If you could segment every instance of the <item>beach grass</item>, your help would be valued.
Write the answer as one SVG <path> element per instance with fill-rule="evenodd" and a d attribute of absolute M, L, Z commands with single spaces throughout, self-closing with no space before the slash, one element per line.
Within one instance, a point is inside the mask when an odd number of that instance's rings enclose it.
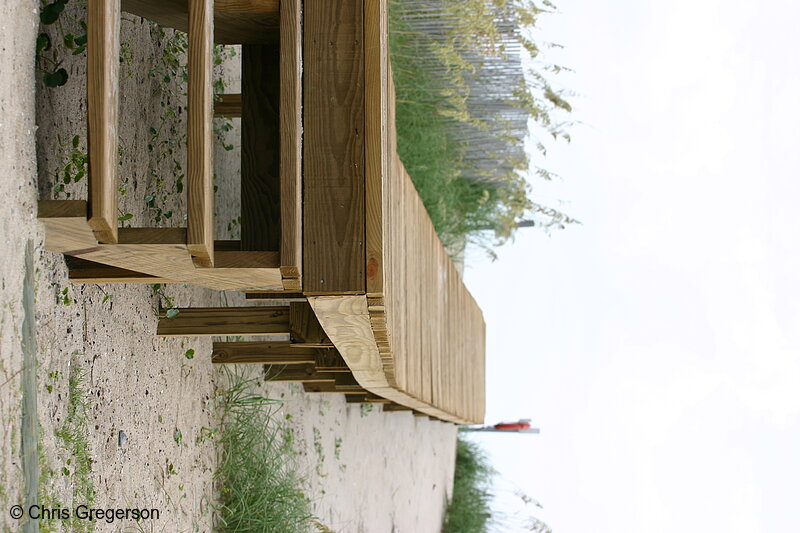
<path fill-rule="evenodd" d="M 453 494 L 447 509 L 442 533 L 483 533 L 487 531 L 492 522 L 492 514 L 490 506 L 492 498 L 490 488 L 494 471 L 489 464 L 487 457 L 479 445 L 460 434 L 457 443 Z"/>
<path fill-rule="evenodd" d="M 260 532 L 267 533 L 292 533 L 309 530 L 313 519 L 309 499 L 304 494 L 291 439 L 287 438 L 277 417 L 277 411 L 282 402 L 253 392 L 260 379 L 249 379 L 240 373 L 228 371 L 225 376 L 228 382 L 221 396 L 222 419 L 218 444 L 220 456 L 216 474 L 220 501 L 220 510 L 217 530 L 226 533 Z"/>

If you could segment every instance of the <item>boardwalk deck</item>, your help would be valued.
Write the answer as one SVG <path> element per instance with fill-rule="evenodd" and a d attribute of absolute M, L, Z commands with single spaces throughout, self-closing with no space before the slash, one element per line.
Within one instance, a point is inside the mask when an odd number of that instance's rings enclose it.
<path fill-rule="evenodd" d="M 272 307 L 186 309 L 159 324 L 159 335 L 267 335 L 265 342 L 215 343 L 213 362 L 283 364 L 293 366 L 277 378 L 303 382 L 307 391 L 347 393 L 349 401 L 383 400 L 391 406 L 461 424 L 481 423 L 484 415 L 484 324 L 481 312 L 447 254 L 396 151 L 394 95 L 388 54 L 387 0 L 304 0 L 301 26 L 300 0 L 123 0 L 122 8 L 190 32 L 190 73 L 189 216 L 186 229 L 116 228 L 115 167 L 108 159 L 116 126 L 117 85 L 114 68 L 119 0 L 89 0 L 100 35 L 110 37 L 102 49 L 90 40 L 90 87 L 97 86 L 89 110 L 89 130 L 98 151 L 88 178 L 95 193 L 88 201 L 40 201 L 39 216 L 46 228 L 46 249 L 68 255 L 73 282 L 184 282 L 212 288 L 252 291 L 249 297 L 271 299 Z M 212 115 L 242 117 L 243 241 L 215 241 L 209 188 L 211 163 L 208 142 Z M 244 42 L 243 95 L 226 95 L 212 107 L 208 80 L 211 34 L 220 42 Z"/>

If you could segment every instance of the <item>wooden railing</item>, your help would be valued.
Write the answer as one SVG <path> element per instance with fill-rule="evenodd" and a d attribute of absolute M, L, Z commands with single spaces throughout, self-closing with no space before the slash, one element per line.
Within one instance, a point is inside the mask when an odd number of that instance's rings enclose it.
<path fill-rule="evenodd" d="M 387 0 L 303 0 L 303 27 L 298 0 L 125 0 L 121 6 L 163 24 L 189 30 L 188 220 L 186 228 L 117 228 L 116 142 L 118 95 L 117 65 L 120 0 L 89 0 L 89 73 L 90 201 L 41 201 L 39 215 L 46 227 L 46 248 L 70 256 L 71 280 L 82 282 L 184 282 L 214 288 L 258 291 L 263 298 L 293 300 L 279 309 L 245 308 L 184 309 L 160 322 L 158 335 L 258 335 L 270 337 L 267 342 L 219 345 L 214 361 L 301 364 L 313 367 L 286 374 L 283 378 L 305 382 L 307 391 L 351 393 L 355 401 L 392 401 L 387 410 L 409 409 L 455 423 L 481 423 L 484 415 L 485 328 L 481 312 L 442 245 L 396 150 L 394 95 L 388 49 Z M 242 117 L 242 241 L 214 241 L 211 169 L 211 35 L 219 42 L 242 43 L 242 95 L 226 95 L 216 103 L 216 114 Z"/>
<path fill-rule="evenodd" d="M 83 260 L 71 279 L 81 282 L 150 282 L 154 279 L 195 284 L 214 289 L 299 291 L 302 254 L 300 145 L 301 79 L 300 0 L 89 0 L 87 12 L 88 175 L 88 201 L 42 200 L 39 206 L 39 219 L 46 225 L 46 249 Z M 118 228 L 119 50 L 121 9 L 188 32 L 187 212 L 185 228 Z M 220 113 L 242 117 L 242 239 L 238 241 L 215 240 L 214 227 L 212 54 L 214 42 L 242 44 L 243 94 L 221 99 Z"/>
<path fill-rule="evenodd" d="M 396 403 L 442 419 L 460 423 L 482 423 L 485 403 L 484 381 L 485 329 L 482 314 L 440 241 L 421 200 L 397 153 L 394 126 L 395 106 L 388 49 L 387 4 L 386 0 L 305 0 L 305 56 L 306 79 L 305 168 L 313 171 L 305 174 L 305 229 L 317 228 L 319 235 L 305 233 L 305 290 L 320 321 L 362 387 Z M 335 100 L 341 107 L 333 110 L 324 104 Z"/>

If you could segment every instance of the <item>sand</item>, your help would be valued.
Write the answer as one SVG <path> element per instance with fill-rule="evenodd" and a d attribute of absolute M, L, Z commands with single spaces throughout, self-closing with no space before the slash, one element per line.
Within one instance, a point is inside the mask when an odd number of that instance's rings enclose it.
<path fill-rule="evenodd" d="M 146 531 L 211 531 L 214 518 L 215 447 L 204 428 L 213 427 L 216 419 L 214 396 L 220 375 L 210 362 L 211 339 L 157 339 L 155 333 L 160 295 L 149 285 L 70 285 L 63 257 L 43 250 L 43 227 L 35 220 L 37 199 L 53 199 L 75 136 L 79 152 L 86 149 L 85 55 L 61 55 L 70 78 L 64 87 L 46 88 L 34 68 L 36 38 L 39 31 L 37 2 L 12 0 L 0 4 L 0 18 L 4 41 L 0 48 L 0 221 L 2 290 L 0 336 L 0 530 L 17 531 L 20 523 L 10 518 L 8 508 L 22 501 L 24 486 L 21 459 L 22 350 L 21 345 L 23 265 L 25 242 L 34 244 L 37 342 L 36 388 L 43 491 L 52 500 L 69 507 L 80 503 L 65 441 L 57 435 L 69 422 L 69 376 L 83 375 L 82 389 L 88 412 L 87 452 L 92 464 L 88 478 L 96 492 L 95 507 L 147 507 L 161 510 L 161 520 L 148 524 Z M 264 392 L 283 401 L 281 417 L 293 430 L 306 492 L 320 522 L 338 532 L 439 532 L 447 494 L 451 492 L 456 426 L 402 413 L 383 413 L 378 405 L 371 411 L 345 402 L 341 394 L 310 395 L 296 385 L 266 383 Z M 179 40 L 128 14 L 122 24 L 121 107 L 121 214 L 132 213 L 132 226 L 181 226 L 185 209 L 185 190 L 179 195 L 176 177 L 183 167 L 184 95 L 174 76 L 165 83 L 168 59 L 183 57 L 180 50 L 168 51 Z M 236 238 L 238 227 L 238 123 L 217 144 L 217 183 L 216 214 L 218 238 Z M 179 306 L 243 305 L 242 295 L 181 286 L 167 286 L 162 292 Z M 83 15 L 83 7 L 69 4 L 62 18 L 64 30 L 80 33 L 77 22 Z M 220 69 L 233 93 L 237 90 L 237 57 L 227 57 Z M 65 185 L 59 197 L 86 198 L 86 179 Z M 132 521 L 98 525 L 96 531 L 137 531 Z M 164 109 L 175 109 L 176 117 L 164 117 Z M 192 360 L 184 354 L 193 348 Z"/>

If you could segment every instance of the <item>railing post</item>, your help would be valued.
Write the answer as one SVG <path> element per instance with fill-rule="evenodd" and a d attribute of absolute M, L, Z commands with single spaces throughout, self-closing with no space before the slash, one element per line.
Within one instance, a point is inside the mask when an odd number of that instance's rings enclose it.
<path fill-rule="evenodd" d="M 87 15 L 87 78 L 89 185 L 89 196 L 88 223 L 100 243 L 117 243 L 117 170 L 119 87 L 120 9 L 120 0 L 89 0 Z"/>
<path fill-rule="evenodd" d="M 188 197 L 188 223 L 187 246 L 197 267 L 213 267 L 214 227 L 213 213 L 214 209 L 212 125 L 213 111 L 212 83 L 213 23 L 213 0 L 189 0 L 188 99 L 188 145 L 187 149 Z"/>

